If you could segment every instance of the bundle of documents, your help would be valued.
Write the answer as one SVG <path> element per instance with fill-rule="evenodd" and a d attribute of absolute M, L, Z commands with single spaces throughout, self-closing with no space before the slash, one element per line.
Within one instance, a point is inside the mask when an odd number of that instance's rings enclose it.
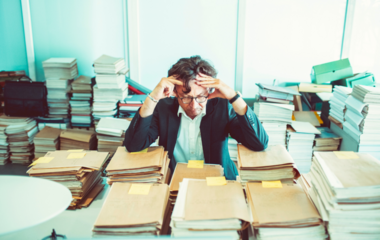
<path fill-rule="evenodd" d="M 326 127 L 320 127 L 316 128 L 322 133 L 316 135 L 315 139 L 315 143 L 313 149 L 315 151 L 335 151 L 339 150 L 339 148 L 342 137 L 341 137 L 337 135 L 330 129 Z"/>
<path fill-rule="evenodd" d="M 328 222 L 328 231 L 331 239 L 380 239 L 380 229 L 379 225 L 380 207 L 380 162 L 369 154 L 349 152 L 314 152 L 315 158 L 313 162 L 311 171 L 312 189 L 315 194 L 310 194 L 321 215 L 325 215 Z"/>
<path fill-rule="evenodd" d="M 241 239 L 237 231 L 248 227 L 251 218 L 242 187 L 240 183 L 232 181 L 226 182 L 225 177 L 211 177 L 206 180 L 192 179 L 183 179 L 179 189 L 176 203 L 171 218 L 172 236 L 177 237 L 229 237 L 232 239 Z"/>
<path fill-rule="evenodd" d="M 379 104 L 380 100 L 380 88 L 367 86 L 359 85 L 355 85 L 353 89 L 352 96 L 364 103 L 370 103 Z"/>
<path fill-rule="evenodd" d="M 313 126 L 317 127 L 322 126 L 320 125 L 324 123 L 323 122 L 319 115 L 316 111 L 295 111 L 293 112 L 294 120 L 304 122 L 308 122 L 312 124 Z"/>
<path fill-rule="evenodd" d="M 310 171 L 312 157 L 313 153 L 313 149 L 315 134 L 320 134 L 321 132 L 317 129 L 309 122 L 304 122 L 294 121 L 288 125 L 287 134 L 287 149 L 299 169 L 300 173 L 306 173 Z"/>
<path fill-rule="evenodd" d="M 238 142 L 233 138 L 230 136 L 229 135 L 228 142 L 228 149 L 230 156 L 231 160 L 236 164 L 237 164 L 237 157 L 238 153 L 237 150 L 237 146 Z"/>
<path fill-rule="evenodd" d="M 177 163 L 169 187 L 170 191 L 170 195 L 169 199 L 172 205 L 174 205 L 176 201 L 180 184 L 185 178 L 198 179 L 206 179 L 206 177 L 224 177 L 224 169 L 218 164 L 204 164 L 204 160 L 189 160 L 189 163 Z"/>
<path fill-rule="evenodd" d="M 46 126 L 38 133 L 36 135 L 34 139 L 35 149 L 35 158 L 44 157 L 47 152 L 59 150 L 59 138 L 61 131 L 61 129 L 54 128 Z"/>
<path fill-rule="evenodd" d="M 331 93 L 332 91 L 332 85 L 319 84 L 315 84 L 303 82 L 301 82 L 298 87 L 299 92 L 304 92 L 315 93 L 324 92 Z"/>
<path fill-rule="evenodd" d="M 92 110 L 91 106 L 92 104 L 92 86 L 91 77 L 83 76 L 79 76 L 71 85 L 72 89 L 71 92 L 72 94 L 70 102 L 71 112 L 71 122 L 72 126 L 81 127 L 91 127 L 92 123 L 92 114 L 91 116 Z"/>
<path fill-rule="evenodd" d="M 70 127 L 70 120 L 67 118 L 52 118 L 38 117 L 36 118 L 38 125 L 38 127 L 40 130 L 47 126 L 59 129 L 66 129 Z"/>
<path fill-rule="evenodd" d="M 91 130 L 90 130 L 68 129 L 63 131 L 62 131 L 60 135 L 60 149 L 62 150 L 77 149 L 92 150 L 96 150 L 97 148 L 97 140 L 95 132 Z"/>
<path fill-rule="evenodd" d="M 54 79 L 58 78 L 69 79 L 74 79 L 78 74 L 77 64 L 75 58 L 51 58 L 42 62 L 43 68 L 44 68 L 45 78 L 48 79 L 52 78 Z"/>
<path fill-rule="evenodd" d="M 5 132 L 6 129 L 8 125 L 7 117 L 5 115 L 1 115 L 0 118 L 0 165 L 4 165 L 8 163 L 9 163 L 9 147 L 8 138 Z"/>
<path fill-rule="evenodd" d="M 278 145 L 282 145 L 285 146 L 286 144 L 286 137 L 287 123 L 285 122 L 266 122 L 266 121 L 261 123 L 269 137 L 268 146 Z"/>
<path fill-rule="evenodd" d="M 140 152 L 131 153 L 126 150 L 125 147 L 118 147 L 117 150 L 111 160 L 106 169 L 108 178 L 107 183 L 111 185 L 115 182 L 126 182 L 149 183 L 168 183 L 170 179 L 171 174 L 169 166 L 170 159 L 168 157 L 167 151 L 165 151 L 163 147 L 159 146 L 160 147 L 150 147 Z"/>
<path fill-rule="evenodd" d="M 32 163 L 33 167 L 26 172 L 32 177 L 39 177 L 57 182 L 67 187 L 71 191 L 73 199 L 68 209 L 74 209 L 83 207 L 87 207 L 96 196 L 103 188 L 105 184 L 102 184 L 101 172 L 104 164 L 107 159 L 109 154 L 105 152 L 88 151 L 78 150 L 71 150 L 67 151 L 61 151 L 49 152 L 44 156 Z"/>
<path fill-rule="evenodd" d="M 123 101 L 120 101 L 118 105 L 119 109 L 119 117 L 134 117 L 134 116 L 138 110 L 143 104 L 147 96 L 148 95 L 129 95 L 131 96 L 127 96 Z"/>
<path fill-rule="evenodd" d="M 116 73 L 101 73 L 97 72 L 95 79 L 98 88 L 103 89 L 117 89 L 122 87 L 125 83 L 125 77 L 129 70 L 125 68 Z"/>
<path fill-rule="evenodd" d="M 253 181 L 262 181 L 283 180 L 287 180 L 291 181 L 294 179 L 298 179 L 300 175 L 298 170 L 295 165 L 294 161 L 291 156 L 287 151 L 284 146 L 280 145 L 270 146 L 265 150 L 260 152 L 250 150 L 242 145 L 238 143 L 238 170 L 241 181 L 244 187 L 246 182 Z"/>
<path fill-rule="evenodd" d="M 131 122 L 125 119 L 107 118 L 100 118 L 100 120 L 96 127 L 97 136 L 98 142 L 98 151 L 103 151 L 113 153 L 117 150 L 118 147 L 123 145 L 123 143 L 125 136 L 125 132 L 128 128 Z"/>
<path fill-rule="evenodd" d="M 111 186 L 110 191 L 103 205 L 94 226 L 93 231 L 93 237 L 107 236 L 132 237 L 147 236 L 164 235 L 168 234 L 170 218 L 168 203 L 169 190 L 166 184 L 116 183 Z"/>
<path fill-rule="evenodd" d="M 334 90 L 333 91 L 333 97 L 331 97 L 329 102 L 330 104 L 330 108 L 329 115 L 336 119 L 342 123 L 345 122 L 344 117 L 346 110 L 346 102 L 345 104 L 346 99 L 350 96 L 352 92 L 352 88 L 345 87 L 341 86 L 335 86 Z"/>
<path fill-rule="evenodd" d="M 260 239 L 264 240 L 268 239 L 282 239 L 286 240 L 291 239 L 326 239 L 325 229 L 322 223 L 321 217 L 312 202 L 299 184 L 287 184 L 280 181 L 270 181 L 259 183 L 247 183 L 246 192 L 253 218 L 253 226 L 255 230 L 256 239 Z"/>
<path fill-rule="evenodd" d="M 256 84 L 259 88 L 259 92 L 260 98 L 264 100 L 269 102 L 282 103 L 288 104 L 293 101 L 295 95 L 296 96 L 300 96 L 302 95 L 298 92 L 290 88 L 284 87 L 267 85 L 267 84 L 256 83 Z"/>
<path fill-rule="evenodd" d="M 119 58 L 113 57 L 107 55 L 103 55 L 94 61 L 94 69 L 96 73 L 103 74 L 116 74 L 118 73 L 125 68 L 125 62 L 123 58 Z"/>
<path fill-rule="evenodd" d="M 69 96 L 71 80 L 65 79 L 46 79 L 46 83 L 47 89 L 48 92 L 47 97 L 49 112 L 49 117 L 62 118 L 68 118 L 69 110 Z"/>

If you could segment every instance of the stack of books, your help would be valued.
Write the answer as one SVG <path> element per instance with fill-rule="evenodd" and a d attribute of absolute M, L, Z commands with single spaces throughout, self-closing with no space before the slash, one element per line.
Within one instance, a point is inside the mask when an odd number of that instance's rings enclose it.
<path fill-rule="evenodd" d="M 72 88 L 71 92 L 72 94 L 70 102 L 71 112 L 71 125 L 74 127 L 91 127 L 92 123 L 92 82 L 90 77 L 84 76 L 79 76 L 76 80 L 72 82 L 71 87 Z"/>
<path fill-rule="evenodd" d="M 238 170 L 240 179 L 243 186 L 245 186 L 247 182 L 256 181 L 256 182 L 263 181 L 285 180 L 293 183 L 293 179 L 298 179 L 300 175 L 298 170 L 295 165 L 294 161 L 283 145 L 269 146 L 266 150 L 257 152 L 258 151 L 252 151 L 240 144 L 238 144 Z"/>
<path fill-rule="evenodd" d="M 75 58 L 51 58 L 42 62 L 42 63 L 44 70 L 45 78 L 48 79 L 54 79 L 58 78 L 67 79 L 74 79 L 78 74 L 77 64 Z"/>
<path fill-rule="evenodd" d="M 326 127 L 318 127 L 317 129 L 322 133 L 316 135 L 314 143 L 313 151 L 335 151 L 339 150 L 339 148 L 342 138 L 334 133 L 332 130 Z"/>
<path fill-rule="evenodd" d="M 96 75 L 95 79 L 96 83 L 93 90 L 94 95 L 93 114 L 94 119 L 97 120 L 102 117 L 113 117 L 117 115 L 117 103 L 125 99 L 128 95 L 128 84 L 125 80 L 125 76 L 128 71 L 125 67 L 125 62 L 123 58 L 118 58 L 112 57 L 105 55 L 103 55 L 94 61 L 94 68 Z"/>
<path fill-rule="evenodd" d="M 311 181 L 314 194 L 310 194 L 314 202 L 320 213 L 326 216 L 328 224 L 328 231 L 330 235 L 330 239 L 380 239 L 379 217 L 380 215 L 380 162 L 375 158 L 369 154 L 349 152 L 316 152 L 311 171 Z"/>
<path fill-rule="evenodd" d="M 174 205 L 176 201 L 180 184 L 185 178 L 198 179 L 204 179 L 204 180 L 208 177 L 220 177 L 224 176 L 224 170 L 222 166 L 217 164 L 204 164 L 202 160 L 189 160 L 189 163 L 177 163 L 169 187 L 170 191 L 170 195 L 169 199 L 171 204 Z"/>
<path fill-rule="evenodd" d="M 342 123 L 345 121 L 344 118 L 345 113 L 347 108 L 346 109 L 346 104 L 345 102 L 352 92 L 352 88 L 340 86 L 335 86 L 333 90 L 333 95 L 330 99 L 329 104 L 330 102 L 330 107 L 329 116 L 334 118 L 340 122 Z"/>
<path fill-rule="evenodd" d="M 73 199 L 68 209 L 75 209 L 83 207 L 87 207 L 96 196 L 103 188 L 105 184 L 102 184 L 101 171 L 105 162 L 108 158 L 108 153 L 91 151 L 71 150 L 67 151 L 61 151 L 49 152 L 44 156 L 32 163 L 33 167 L 26 172 L 32 177 L 39 177 L 57 182 L 67 187 L 72 192 Z"/>
<path fill-rule="evenodd" d="M 68 129 L 61 132 L 60 137 L 60 149 L 63 150 L 77 149 L 90 150 L 96 150 L 97 148 L 97 140 L 95 132 L 92 130 L 90 130 Z"/>
<path fill-rule="evenodd" d="M 308 196 L 299 184 L 285 184 L 280 181 L 276 182 L 248 183 L 246 189 L 247 197 L 253 217 L 253 226 L 256 239 L 268 240 L 275 239 L 283 240 L 294 239 L 326 239 L 326 232 L 320 215 Z"/>
<path fill-rule="evenodd" d="M 133 118 L 135 114 L 136 114 L 138 110 L 143 104 L 147 96 L 148 95 L 130 95 L 122 101 L 120 101 L 118 105 L 119 107 L 119 116 L 120 118 L 124 118 L 128 117 Z"/>
<path fill-rule="evenodd" d="M 310 171 L 311 164 L 313 152 L 313 148 L 315 136 L 315 134 L 320 134 L 321 132 L 310 123 L 306 122 L 292 121 L 292 123 L 288 125 L 287 132 L 287 149 L 299 169 L 300 173 L 306 173 Z"/>
<path fill-rule="evenodd" d="M 6 116 L 5 115 L 1 115 L 0 118 L 0 165 L 4 165 L 8 163 L 9 163 L 9 147 L 8 138 L 5 131 L 8 125 L 8 121 Z"/>
<path fill-rule="evenodd" d="M 59 138 L 61 131 L 60 129 L 49 127 L 47 126 L 42 129 L 39 133 L 37 133 L 34 139 L 35 149 L 35 159 L 38 158 L 45 156 L 46 153 L 50 151 L 54 151 L 59 150 Z"/>
<path fill-rule="evenodd" d="M 183 179 L 179 190 L 177 199 L 171 219 L 172 235 L 175 237 L 228 237 L 231 239 L 241 239 L 238 231 L 247 227 L 251 223 L 251 218 L 242 187 L 240 183 L 234 181 L 218 180 L 223 178 L 218 177 L 216 178 L 207 178 L 207 180 L 191 179 Z"/>
<path fill-rule="evenodd" d="M 98 151 L 103 151 L 113 153 L 117 150 L 118 147 L 123 145 L 123 142 L 125 137 L 125 133 L 128 128 L 131 122 L 125 119 L 105 118 L 100 118 L 99 122 L 96 127 L 97 136 L 98 142 Z"/>
<path fill-rule="evenodd" d="M 345 121 L 343 124 L 343 130 L 349 134 L 358 144 L 358 152 L 364 152 L 369 153 L 379 159 L 380 159 L 380 128 L 377 127 L 380 125 L 380 89 L 378 88 L 358 85 L 355 85 L 353 89 L 352 95 L 347 98 L 346 102 L 347 110 L 345 116 Z"/>
<path fill-rule="evenodd" d="M 115 182 L 125 182 L 148 183 L 168 183 L 171 176 L 169 165 L 170 160 L 167 153 L 162 146 L 157 147 L 150 147 L 140 152 L 131 153 L 126 150 L 125 147 L 119 147 L 112 158 L 106 169 L 108 178 L 107 183 L 111 185 Z"/>
<path fill-rule="evenodd" d="M 144 184 L 122 183 L 113 184 L 94 225 L 93 232 L 93 237 L 131 237 L 133 238 L 151 236 L 164 235 L 168 234 L 170 218 L 168 203 L 169 190 L 167 184 Z"/>

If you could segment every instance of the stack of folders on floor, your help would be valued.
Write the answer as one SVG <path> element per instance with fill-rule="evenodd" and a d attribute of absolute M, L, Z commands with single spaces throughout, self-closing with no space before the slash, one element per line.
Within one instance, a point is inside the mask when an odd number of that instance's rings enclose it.
<path fill-rule="evenodd" d="M 184 178 L 201 179 L 206 179 L 206 177 L 220 177 L 224 176 L 224 170 L 221 165 L 215 164 L 203 164 L 203 160 L 189 160 L 189 163 L 177 163 L 173 175 L 172 179 L 170 183 L 170 197 L 169 199 L 172 205 L 174 205 L 176 201 L 178 194 L 179 187 Z"/>
<path fill-rule="evenodd" d="M 329 115 L 337 120 L 342 123 L 345 122 L 344 117 L 346 110 L 346 102 L 345 104 L 346 99 L 350 96 L 352 92 L 352 88 L 340 86 L 335 86 L 333 90 L 333 95 L 330 99 L 329 104 L 330 102 L 330 108 Z"/>
<path fill-rule="evenodd" d="M 40 130 L 47 126 L 60 129 L 66 129 L 70 127 L 70 120 L 67 118 L 51 118 L 40 117 L 36 118 L 38 125 L 38 127 Z"/>
<path fill-rule="evenodd" d="M 269 146 L 266 150 L 262 151 L 252 151 L 240 144 L 238 144 L 238 170 L 241 182 L 244 187 L 247 182 L 256 181 L 256 182 L 261 181 L 286 180 L 293 183 L 293 179 L 298 179 L 300 175 L 298 170 L 295 165 L 294 161 L 291 156 L 287 151 L 284 146 L 280 145 L 273 146 Z"/>
<path fill-rule="evenodd" d="M 62 150 L 77 149 L 92 150 L 96 150 L 97 148 L 97 140 L 95 132 L 91 130 L 90 130 L 69 129 L 61 132 L 60 137 L 60 149 Z"/>
<path fill-rule="evenodd" d="M 105 237 L 109 236 L 116 237 L 130 237 L 166 235 L 168 234 L 170 218 L 168 203 L 169 190 L 167 184 L 152 184 L 116 183 L 111 186 L 110 191 L 101 209 L 97 219 L 94 225 L 93 232 L 93 237 Z"/>
<path fill-rule="evenodd" d="M 5 115 L 1 115 L 0 118 L 0 165 L 4 165 L 8 163 L 9 163 L 9 147 L 8 138 L 5 132 L 8 125 L 7 117 Z"/>
<path fill-rule="evenodd" d="M 62 78 L 65 79 L 74 79 L 78 74 L 76 59 L 74 58 L 51 58 L 42 62 L 42 63 L 44 70 L 45 78 L 48 79 Z"/>
<path fill-rule="evenodd" d="M 332 240 L 337 239 L 380 239 L 380 170 L 380 162 L 369 154 L 349 152 L 315 152 L 315 159 L 311 168 L 312 188 L 315 194 L 310 194 L 316 206 L 321 214 L 324 213 L 328 219 L 328 231 Z"/>
<path fill-rule="evenodd" d="M 207 178 L 207 180 L 189 179 L 184 178 L 181 184 L 176 203 L 171 218 L 172 236 L 177 237 L 229 237 L 232 239 L 240 239 L 238 231 L 247 228 L 251 222 L 251 218 L 242 187 L 239 182 L 229 181 L 213 181 L 214 178 Z M 221 179 L 218 176 L 216 179 Z"/>
<path fill-rule="evenodd" d="M 157 147 L 150 147 L 140 152 L 129 152 L 123 147 L 119 147 L 112 158 L 106 169 L 108 178 L 107 183 L 111 185 L 115 182 L 126 182 L 149 183 L 168 183 L 171 176 L 169 165 L 170 160 L 167 153 L 162 146 Z"/>
<path fill-rule="evenodd" d="M 303 239 L 326 239 L 326 232 L 321 217 L 312 202 L 299 184 L 287 184 L 280 181 L 274 182 L 248 183 L 246 189 L 247 197 L 253 217 L 253 226 L 256 239 L 261 240 L 270 240 L 274 239 L 278 240 Z"/>
<path fill-rule="evenodd" d="M 134 117 L 138 110 L 143 104 L 147 96 L 148 95 L 130 95 L 122 101 L 120 101 L 118 105 L 119 107 L 119 117 Z"/>
<path fill-rule="evenodd" d="M 110 152 L 111 154 L 115 152 L 119 146 L 122 146 L 125 136 L 125 132 L 128 128 L 131 122 L 125 119 L 105 118 L 100 118 L 100 120 L 96 127 L 97 136 L 98 142 L 98 151 L 103 151 Z"/>
<path fill-rule="evenodd" d="M 238 153 L 237 150 L 237 146 L 238 142 L 233 138 L 230 136 L 229 135 L 228 142 L 228 148 L 231 160 L 237 165 L 237 157 Z"/>
<path fill-rule="evenodd" d="M 311 164 L 313 152 L 313 148 L 315 136 L 315 134 L 320 134 L 321 132 L 310 123 L 308 122 L 293 121 L 288 125 L 287 134 L 287 149 L 299 169 L 300 173 L 306 173 L 310 171 Z"/>
<path fill-rule="evenodd" d="M 71 80 L 65 79 L 46 79 L 46 85 L 48 92 L 47 97 L 49 112 L 49 117 L 64 118 L 68 118 L 69 110 L 69 96 Z"/>
<path fill-rule="evenodd" d="M 108 153 L 91 151 L 71 150 L 67 151 L 61 151 L 49 152 L 44 156 L 32 163 L 33 167 L 26 172 L 32 177 L 39 177 L 57 182 L 67 187 L 71 191 L 73 198 L 72 202 L 69 207 L 69 209 L 74 209 L 83 207 L 87 207 L 96 196 L 103 188 L 105 184 L 102 184 L 101 171 L 105 162 L 108 158 Z"/>
<path fill-rule="evenodd" d="M 35 158 L 44 157 L 47 152 L 59 150 L 59 139 L 61 131 L 60 129 L 52 128 L 47 126 L 42 129 L 39 133 L 37 133 L 34 139 L 35 149 Z"/>
<path fill-rule="evenodd" d="M 79 76 L 76 80 L 72 82 L 71 86 L 72 88 L 71 92 L 72 94 L 70 102 L 71 110 L 71 122 L 72 126 L 79 127 L 91 127 L 92 123 L 92 114 L 91 116 L 92 110 L 92 86 L 91 77 L 83 76 Z"/>
<path fill-rule="evenodd" d="M 339 150 L 340 143 L 342 139 L 343 138 L 339 136 L 332 132 L 332 130 L 326 127 L 318 127 L 317 129 L 321 132 L 320 134 L 316 134 L 314 147 L 313 148 L 314 151 L 335 151 Z"/>

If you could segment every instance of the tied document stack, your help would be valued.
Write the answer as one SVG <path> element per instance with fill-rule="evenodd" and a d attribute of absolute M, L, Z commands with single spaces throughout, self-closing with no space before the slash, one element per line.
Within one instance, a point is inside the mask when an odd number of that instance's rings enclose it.
<path fill-rule="evenodd" d="M 90 130 L 68 129 L 63 131 L 62 131 L 60 135 L 60 149 L 63 150 L 77 149 L 92 150 L 96 150 L 97 148 L 97 140 L 95 132 L 91 130 Z"/>
<path fill-rule="evenodd" d="M 337 135 L 330 129 L 326 127 L 320 127 L 316 128 L 322 133 L 316 135 L 314 143 L 313 151 L 335 151 L 339 150 L 339 148 L 342 138 Z"/>
<path fill-rule="evenodd" d="M 171 175 L 169 166 L 170 160 L 167 153 L 161 145 L 157 147 L 150 147 L 138 152 L 128 152 L 125 147 L 118 147 L 117 150 L 111 160 L 106 169 L 108 178 L 107 182 L 110 186 L 115 182 L 124 182 L 147 183 L 168 183 L 170 179 Z"/>
<path fill-rule="evenodd" d="M 111 156 L 116 151 L 118 147 L 123 145 L 123 143 L 125 136 L 125 132 L 128 128 L 130 124 L 130 121 L 123 119 L 119 119 L 104 117 L 105 118 L 100 118 L 99 122 L 96 127 L 96 134 L 98 141 L 98 151 L 103 151 L 110 152 Z"/>
<path fill-rule="evenodd" d="M 60 149 L 59 138 L 61 131 L 62 130 L 54 128 L 47 126 L 46 126 L 38 133 L 36 135 L 34 139 L 35 149 L 35 159 L 42 157 L 48 152 L 51 151 L 55 151 Z"/>
<path fill-rule="evenodd" d="M 74 127 L 91 127 L 92 125 L 92 82 L 90 77 L 84 76 L 79 76 L 76 80 L 72 82 L 71 87 L 72 88 L 71 93 L 72 95 L 70 100 L 71 114 L 71 125 Z"/>

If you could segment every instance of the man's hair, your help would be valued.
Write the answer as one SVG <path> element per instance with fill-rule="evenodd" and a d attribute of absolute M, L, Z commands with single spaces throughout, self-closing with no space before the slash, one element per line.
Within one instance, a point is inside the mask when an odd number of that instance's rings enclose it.
<path fill-rule="evenodd" d="M 214 67 L 209 63 L 201 58 L 201 57 L 197 55 L 189 58 L 182 58 L 169 69 L 168 73 L 168 77 L 174 75 L 177 79 L 183 81 L 185 90 L 184 93 L 188 93 L 192 90 L 189 85 L 190 80 L 195 79 L 199 73 L 202 73 L 215 78 L 217 73 Z"/>

